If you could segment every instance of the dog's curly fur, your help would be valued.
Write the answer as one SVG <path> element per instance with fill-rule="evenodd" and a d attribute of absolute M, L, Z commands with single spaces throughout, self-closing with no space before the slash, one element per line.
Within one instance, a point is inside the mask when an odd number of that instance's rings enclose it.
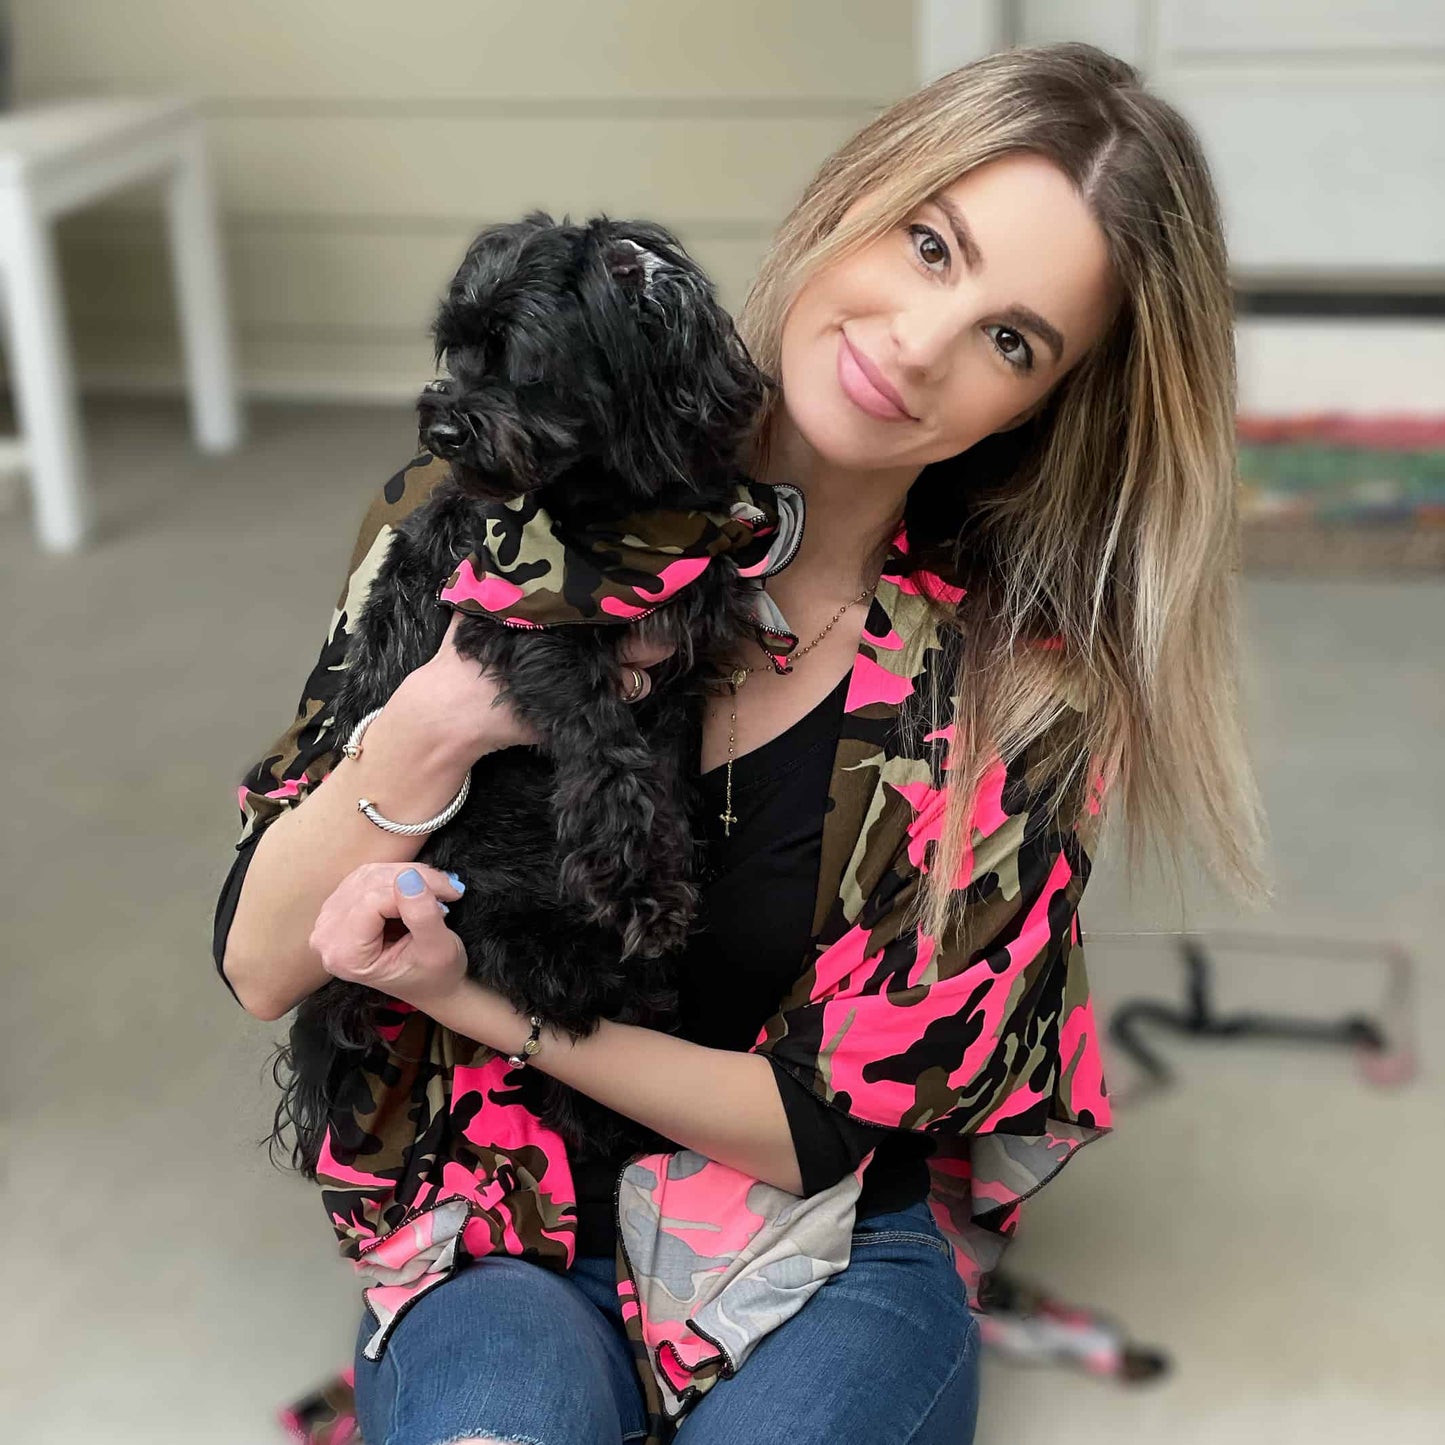
<path fill-rule="evenodd" d="M 491 227 L 475 238 L 440 307 L 432 331 L 446 374 L 417 399 L 421 441 L 452 473 L 398 528 L 357 620 L 333 727 L 343 737 L 439 648 L 452 613 L 435 595 L 459 559 L 478 548 L 487 505 L 534 490 L 555 519 L 595 521 L 653 508 L 725 509 L 744 440 L 772 381 L 756 369 L 704 273 L 664 227 L 599 217 L 577 226 L 535 210 L 520 222 Z M 685 758 L 691 699 L 717 682 L 725 660 L 749 630 L 746 583 L 730 565 L 716 566 L 633 626 L 582 625 L 520 630 L 467 614 L 454 635 L 458 652 L 494 672 L 511 707 L 545 742 L 486 755 L 473 767 L 469 800 L 453 821 L 429 837 L 418 859 L 461 875 L 467 886 L 446 920 L 466 944 L 469 974 L 575 1038 L 590 1034 L 602 1018 L 666 1029 L 676 1022 L 672 957 L 686 940 L 696 905 Z M 293 1166 L 312 1178 L 348 1064 L 379 1044 L 372 1017 L 379 993 L 334 979 L 303 1001 L 272 1071 L 283 1091 L 271 1139 L 294 1127 Z M 528 1105 L 581 1159 L 669 1141 L 530 1067 L 521 1074 Z M 674 647 L 641 704 L 624 704 L 620 647 L 629 634 Z"/>

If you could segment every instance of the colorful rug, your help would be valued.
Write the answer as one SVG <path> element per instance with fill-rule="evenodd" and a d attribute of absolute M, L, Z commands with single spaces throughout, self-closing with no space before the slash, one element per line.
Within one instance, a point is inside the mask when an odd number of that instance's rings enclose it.
<path fill-rule="evenodd" d="M 1244 567 L 1247 573 L 1321 577 L 1435 575 L 1445 572 L 1445 415 L 1368 417 L 1325 413 L 1277 418 L 1240 416 L 1238 423 L 1240 475 L 1243 489 Z"/>

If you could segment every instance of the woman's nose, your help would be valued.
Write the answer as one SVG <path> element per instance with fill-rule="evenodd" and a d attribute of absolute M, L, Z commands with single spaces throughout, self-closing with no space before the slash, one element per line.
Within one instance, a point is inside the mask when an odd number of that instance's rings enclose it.
<path fill-rule="evenodd" d="M 934 296 L 900 309 L 895 315 L 891 330 L 898 367 L 908 373 L 936 380 L 945 369 L 950 354 L 957 345 L 967 325 L 964 309 Z"/>

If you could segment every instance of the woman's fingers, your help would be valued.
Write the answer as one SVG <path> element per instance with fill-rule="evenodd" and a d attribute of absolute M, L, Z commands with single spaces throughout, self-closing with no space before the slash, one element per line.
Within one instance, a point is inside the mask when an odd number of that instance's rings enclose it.
<path fill-rule="evenodd" d="M 460 897 L 465 890 L 466 880 L 458 874 L 446 872 L 425 864 L 415 862 L 407 866 L 417 870 L 428 884 L 443 900 L 450 901 Z"/>
<path fill-rule="evenodd" d="M 363 865 L 349 873 L 326 899 L 319 910 L 309 938 L 310 946 L 317 952 L 328 971 L 340 976 L 342 970 L 362 966 L 374 960 L 384 945 L 385 926 L 388 918 L 396 916 L 387 903 L 394 871 L 385 865 Z"/>
<path fill-rule="evenodd" d="M 446 926 L 443 903 L 419 865 L 413 865 L 399 870 L 394 885 L 398 917 L 407 934 L 383 963 L 388 979 L 382 988 L 418 1006 L 425 1006 L 425 1000 L 448 994 L 464 977 L 467 959 L 460 937 Z M 457 892 L 446 875 L 441 875 L 441 887 L 456 897 Z M 434 880 L 437 870 L 425 869 Z"/>
<path fill-rule="evenodd" d="M 444 903 L 417 865 L 412 865 L 398 871 L 394 883 L 396 914 L 414 937 L 423 944 L 432 943 L 446 930 Z M 452 896 L 458 896 L 443 874 L 442 887 Z M 427 869 L 428 873 L 435 874 L 435 870 Z"/>
<path fill-rule="evenodd" d="M 409 900 L 419 896 L 428 902 L 450 902 L 461 896 L 465 886 L 465 880 L 424 863 L 414 862 L 402 864 L 394 863 L 371 865 L 381 871 L 376 881 L 383 886 L 379 891 L 379 900 L 392 917 L 408 917 L 398 906 L 399 900 Z M 405 873 L 415 873 L 421 881 L 422 887 L 414 891 L 401 887 L 400 880 Z"/>
<path fill-rule="evenodd" d="M 645 671 L 672 656 L 676 649 L 674 644 L 645 640 L 634 632 L 630 632 L 621 645 L 618 655 L 623 667 L 622 695 L 630 702 L 639 702 L 651 691 L 651 680 Z M 439 649 L 449 655 L 455 655 L 455 636 L 464 616 L 461 611 L 454 609 Z M 542 741 L 534 730 L 517 721 L 518 740 L 535 743 Z M 627 668 L 637 668 L 641 682 L 629 672 Z"/>
<path fill-rule="evenodd" d="M 439 920 L 444 916 L 438 902 L 456 900 L 463 890 L 453 883 L 452 875 L 424 864 L 377 863 L 361 865 L 345 878 L 323 903 L 312 931 L 310 943 L 325 962 L 335 961 L 342 965 L 362 965 L 375 959 L 386 945 L 387 920 L 400 919 L 410 931 L 410 922 L 402 907 L 403 896 L 398 893 L 397 880 L 402 871 L 413 870 L 424 880 L 422 901 Z M 413 918 L 422 910 L 414 908 Z"/>
<path fill-rule="evenodd" d="M 426 864 L 365 864 L 348 875 L 322 906 L 310 941 L 327 971 L 336 977 L 366 985 L 415 1003 L 423 996 L 434 997 L 455 985 L 465 972 L 466 959 L 460 938 L 445 924 L 445 900 L 460 897 L 463 890 L 450 875 Z"/>
<path fill-rule="evenodd" d="M 621 669 L 622 680 L 619 687 L 619 695 L 623 701 L 632 704 L 638 703 L 648 696 L 652 687 L 652 679 L 641 667 L 630 665 L 624 663 Z"/>
<path fill-rule="evenodd" d="M 622 697 L 630 703 L 640 702 L 651 692 L 652 680 L 646 670 L 672 656 L 676 649 L 673 645 L 645 641 L 633 633 L 625 639 L 619 651 L 619 659 L 623 666 Z"/>
<path fill-rule="evenodd" d="M 619 651 L 619 657 L 623 663 L 644 669 L 655 665 L 671 657 L 676 650 L 674 645 L 655 642 L 645 642 L 635 634 L 630 634 L 624 641 Z"/>

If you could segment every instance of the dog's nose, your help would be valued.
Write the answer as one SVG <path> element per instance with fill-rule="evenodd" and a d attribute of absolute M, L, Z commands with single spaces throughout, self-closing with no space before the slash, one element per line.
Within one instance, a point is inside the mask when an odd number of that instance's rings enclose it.
<path fill-rule="evenodd" d="M 427 428 L 424 435 L 424 443 L 432 453 L 442 459 L 449 459 L 455 456 L 460 449 L 464 438 L 464 431 L 452 421 L 441 420 L 434 423 Z"/>

